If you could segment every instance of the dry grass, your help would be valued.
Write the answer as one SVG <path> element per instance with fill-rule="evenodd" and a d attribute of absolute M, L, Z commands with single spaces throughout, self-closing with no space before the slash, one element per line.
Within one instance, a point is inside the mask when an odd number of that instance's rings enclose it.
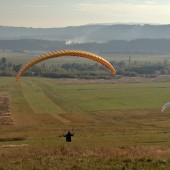
<path fill-rule="evenodd" d="M 111 158 L 115 160 L 118 160 L 131 159 L 131 160 L 144 158 L 159 159 L 170 159 L 170 148 L 161 147 L 157 147 L 137 146 L 127 147 L 105 148 L 93 148 L 95 149 L 89 148 L 85 148 L 78 145 L 64 144 L 58 147 L 54 148 L 49 146 L 39 147 L 31 147 L 27 144 L 22 144 L 20 145 L 2 145 L 1 148 L 1 152 L 0 156 L 1 160 L 6 158 L 10 159 L 15 157 L 16 158 L 26 157 L 31 158 L 35 158 L 39 156 L 51 155 L 60 157 L 62 154 L 62 156 L 83 157 L 90 157 L 90 156 L 104 159 L 107 158 Z M 13 148 L 21 146 L 24 147 L 16 150 Z M 8 149 L 8 146 L 12 146 L 12 149 L 9 147 Z M 21 154 L 21 152 L 23 153 L 25 154 Z"/>
<path fill-rule="evenodd" d="M 27 146 L 23 147 L 1 148 L 0 157 L 0 167 L 6 167 L 3 169 L 64 169 L 156 169 L 166 169 L 169 167 L 170 159 L 170 148 L 145 147 L 122 147 L 106 149 L 105 148 L 91 149 L 83 148 L 79 146 L 63 145 L 57 148 L 47 147 L 42 148 L 38 147 L 31 147 Z"/>
<path fill-rule="evenodd" d="M 103 80 L 91 82 L 72 80 L 63 81 L 59 80 L 45 79 L 25 79 L 22 80 L 31 84 L 27 88 L 32 91 L 37 90 L 37 87 L 42 89 L 45 98 L 61 107 L 64 112 L 57 112 L 58 115 L 70 121 L 67 123 L 61 122 L 52 114 L 48 112 L 44 112 L 43 107 L 37 108 L 43 112 L 36 113 L 35 105 L 31 105 L 35 97 L 42 100 L 40 93 L 30 97 L 31 102 L 24 97 L 26 92 L 19 84 L 14 84 L 13 79 L 2 79 L 0 89 L 2 92 L 6 91 L 9 96 L 8 103 L 10 100 L 12 116 L 14 120 L 14 125 L 6 125 L 0 126 L 1 133 L 0 136 L 0 169 L 76 169 L 143 169 L 170 169 L 170 118 L 168 110 L 162 114 L 157 106 L 161 104 L 157 102 L 153 108 L 140 108 L 135 109 L 132 102 L 131 108 L 120 109 L 122 108 L 115 109 L 113 105 L 119 98 L 119 93 L 114 101 L 112 99 L 116 94 L 121 92 L 123 88 L 131 87 L 124 93 L 120 93 L 122 94 L 120 102 L 124 100 L 126 94 L 130 94 L 129 101 L 133 101 L 138 100 L 138 96 L 135 98 L 131 98 L 132 94 L 129 89 L 140 89 L 133 95 L 139 94 L 145 98 L 148 96 L 152 99 L 152 104 L 155 97 L 151 98 L 155 93 L 160 91 L 160 94 L 157 93 L 157 98 L 169 96 L 169 83 L 158 83 L 142 84 L 138 83 L 124 84 L 124 86 L 114 84 L 115 80 L 103 81 Z M 65 143 L 65 138 L 61 137 L 66 131 L 74 129 L 75 135 L 72 143 Z M 44 107 L 48 107 L 49 103 L 42 102 Z M 144 93 L 147 89 L 149 86 L 148 93 Z"/>

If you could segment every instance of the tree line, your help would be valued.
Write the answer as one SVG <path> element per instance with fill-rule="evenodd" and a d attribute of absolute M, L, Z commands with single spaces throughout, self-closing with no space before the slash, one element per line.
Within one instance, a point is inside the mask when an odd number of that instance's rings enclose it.
<path fill-rule="evenodd" d="M 41 77 L 58 78 L 72 78 L 93 79 L 110 79 L 113 77 L 109 70 L 102 65 L 97 63 L 92 64 L 86 63 L 66 63 L 58 65 L 50 64 L 52 65 L 46 65 L 44 62 L 33 66 L 26 71 L 23 76 L 37 76 Z M 145 76 L 152 77 L 157 75 L 161 75 L 170 74 L 170 69 L 169 64 L 165 61 L 161 63 L 149 63 L 149 62 L 143 65 L 139 64 L 136 63 L 136 61 L 130 62 L 120 61 L 118 62 L 112 61 L 110 62 L 116 70 L 118 76 Z M 4 57 L 3 56 L 0 60 L 0 76 L 15 76 L 22 66 L 22 64 L 15 64 L 9 61 Z"/>

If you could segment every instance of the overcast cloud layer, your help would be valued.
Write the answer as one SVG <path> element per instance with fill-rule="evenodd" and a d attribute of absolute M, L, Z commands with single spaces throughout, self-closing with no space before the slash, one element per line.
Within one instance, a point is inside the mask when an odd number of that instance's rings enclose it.
<path fill-rule="evenodd" d="M 38 27 L 60 27 L 82 25 L 88 24 L 103 23 L 139 23 L 170 24 L 170 0 L 148 0 L 144 1 L 136 0 L 88 0 L 61 0 L 28 0 L 30 1 L 22 0 L 0 0 L 0 24 L 6 26 L 15 26 Z"/>

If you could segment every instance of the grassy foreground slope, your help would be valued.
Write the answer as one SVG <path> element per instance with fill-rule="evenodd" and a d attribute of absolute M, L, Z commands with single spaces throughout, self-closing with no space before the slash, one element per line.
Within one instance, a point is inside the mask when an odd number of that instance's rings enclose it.
<path fill-rule="evenodd" d="M 31 169 L 58 169 L 114 169 L 150 169 L 165 169 L 170 168 L 170 116 L 169 109 L 162 113 L 160 109 L 163 104 L 170 100 L 170 82 L 144 83 L 114 83 L 116 82 L 106 83 L 105 81 L 89 83 L 80 81 L 76 82 L 58 81 L 54 79 L 36 78 L 22 78 L 18 84 L 14 78 L 0 78 L 0 93 L 4 93 L 8 95 L 10 99 L 10 106 L 14 125 L 0 125 L 0 145 L 1 149 L 0 153 L 0 167 L 8 169 L 29 169 L 31 161 Z M 67 130 L 74 130 L 75 136 L 72 143 L 67 144 L 62 136 Z"/>
<path fill-rule="evenodd" d="M 80 129 L 79 124 L 81 124 L 82 129 L 87 129 L 87 133 L 93 133 L 88 128 L 91 128 L 86 123 L 92 124 L 92 127 L 100 125 L 102 130 L 109 134 L 110 133 L 109 129 L 116 133 L 120 131 L 131 132 L 132 128 L 136 131 L 144 131 L 148 129 L 151 131 L 157 129 L 165 132 L 169 130 L 169 112 L 168 108 L 165 112 L 161 113 L 160 108 L 165 102 L 169 101 L 170 91 L 170 82 L 150 83 L 124 83 L 120 84 L 106 83 L 67 83 L 57 83 L 57 81 L 53 79 L 35 78 L 22 78 L 19 83 L 15 82 L 14 78 L 1 78 L 0 85 L 0 89 L 1 93 L 7 93 L 10 98 L 12 116 L 14 120 L 14 125 L 23 126 L 39 127 L 44 125 L 49 126 L 57 124 L 65 127 L 76 126 Z"/>
<path fill-rule="evenodd" d="M 150 83 L 103 83 L 84 83 L 57 83 L 54 79 L 36 78 L 23 78 L 19 83 L 15 82 L 12 78 L 3 78 L 2 83 L 8 84 L 3 86 L 7 92 L 11 97 L 11 109 L 20 109 L 16 115 L 20 114 L 31 117 L 31 114 L 38 116 L 46 115 L 51 116 L 57 119 L 61 122 L 63 121 L 75 123 L 71 116 L 78 114 L 81 119 L 76 121 L 86 121 L 86 119 L 89 121 L 106 120 L 110 121 L 110 117 L 115 117 L 119 111 L 121 114 L 129 112 L 129 114 L 123 116 L 131 116 L 136 113 L 136 117 L 140 117 L 142 115 L 148 116 L 153 117 L 157 116 L 161 118 L 168 115 L 167 111 L 161 115 L 160 108 L 165 102 L 169 101 L 170 91 L 170 82 Z M 23 121 L 27 124 L 28 120 Z M 17 110 L 13 110 L 14 114 Z M 24 108 L 28 106 L 28 109 Z M 27 114 L 24 112 L 30 112 Z M 65 120 L 64 117 L 68 117 Z M 145 112 L 149 113 L 146 115 Z"/>

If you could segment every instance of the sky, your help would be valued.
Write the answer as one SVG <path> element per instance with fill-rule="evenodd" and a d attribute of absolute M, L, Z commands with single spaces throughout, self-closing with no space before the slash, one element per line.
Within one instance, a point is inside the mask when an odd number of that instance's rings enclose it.
<path fill-rule="evenodd" d="M 65 26 L 75 26 L 91 24 L 100 24 L 131 23 L 137 23 L 142 24 L 146 23 L 153 24 L 170 24 L 170 0 L 0 0 L 0 25 L 7 26 L 27 27 L 42 28 L 67 27 Z"/>

